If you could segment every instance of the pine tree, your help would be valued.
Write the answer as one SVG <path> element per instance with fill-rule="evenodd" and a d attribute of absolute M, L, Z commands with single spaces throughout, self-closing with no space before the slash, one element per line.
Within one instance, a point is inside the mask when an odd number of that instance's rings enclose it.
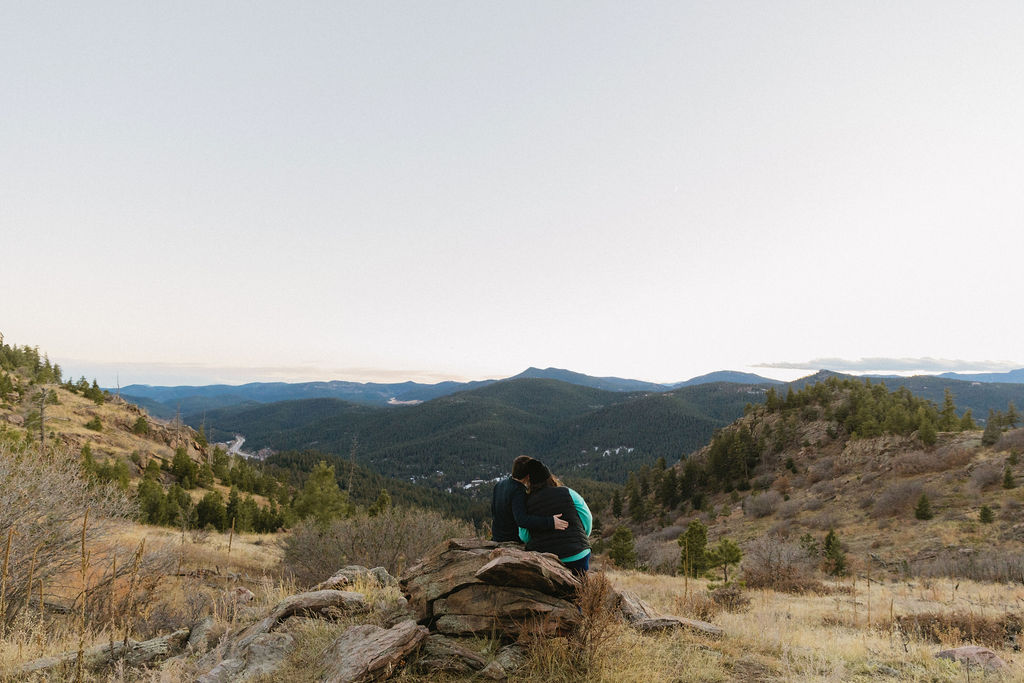
<path fill-rule="evenodd" d="M 609 557 L 615 564 L 618 567 L 629 569 L 635 567 L 637 557 L 636 554 L 633 535 L 630 529 L 624 526 L 618 526 L 612 536 L 609 544 L 608 553 Z"/>
<path fill-rule="evenodd" d="M 622 497 L 619 491 L 617 490 L 613 492 L 612 503 L 612 512 L 614 516 L 618 518 L 622 516 L 623 508 L 623 504 Z"/>
<path fill-rule="evenodd" d="M 960 421 L 960 431 L 968 431 L 977 429 L 977 425 L 973 419 L 973 415 L 971 409 L 967 409 Z"/>
<path fill-rule="evenodd" d="M 221 494 L 216 491 L 209 491 L 196 506 L 197 524 L 199 528 L 205 528 L 211 526 L 219 531 L 223 531 L 227 529 L 229 524 L 226 511 Z"/>
<path fill-rule="evenodd" d="M 1000 439 L 1001 431 L 999 416 L 995 411 L 990 410 L 988 419 L 981 440 L 982 445 L 990 446 L 995 444 Z"/>
<path fill-rule="evenodd" d="M 198 470 L 197 466 L 188 455 L 184 447 L 178 447 L 175 451 L 172 461 L 171 468 L 171 473 L 177 477 L 183 488 L 188 489 L 192 488 L 195 484 L 197 479 Z"/>
<path fill-rule="evenodd" d="M 994 514 L 992 510 L 987 505 L 983 505 L 980 510 L 979 515 L 979 521 L 984 524 L 991 524 L 994 520 Z"/>
<path fill-rule="evenodd" d="M 677 541 L 680 547 L 680 571 L 694 577 L 700 576 L 708 567 L 708 562 L 706 554 L 707 536 L 707 527 L 699 520 L 695 519 L 689 523 L 685 532 L 678 537 Z"/>
<path fill-rule="evenodd" d="M 1008 406 L 1007 412 L 1004 417 L 1004 424 L 1009 427 L 1014 428 L 1020 419 L 1020 417 L 1012 401 L 1011 401 Z"/>
<path fill-rule="evenodd" d="M 1002 485 L 1004 489 L 1012 489 L 1016 486 L 1014 477 L 1011 469 L 1008 465 L 1004 470 L 1003 480 Z"/>
<path fill-rule="evenodd" d="M 938 427 L 941 431 L 956 431 L 959 426 L 959 421 L 956 415 L 956 409 L 951 390 L 947 387 L 944 391 L 944 404 L 940 414 L 940 419 Z"/>
<path fill-rule="evenodd" d="M 714 568 L 720 566 L 723 568 L 723 581 L 728 584 L 728 568 L 730 564 L 738 564 L 742 558 L 742 552 L 738 545 L 733 541 L 727 538 L 722 538 L 707 554 L 709 567 Z"/>
<path fill-rule="evenodd" d="M 338 486 L 333 466 L 328 466 L 325 461 L 320 461 L 314 468 L 301 491 L 296 497 L 294 507 L 296 512 L 300 518 L 312 518 L 321 525 L 325 525 L 333 519 L 348 516 L 353 512 L 346 492 L 342 492 Z"/>
<path fill-rule="evenodd" d="M 829 575 L 836 576 L 841 576 L 846 574 L 846 557 L 836 533 L 834 529 L 830 529 L 824 540 L 823 554 L 824 556 L 824 569 Z"/>
<path fill-rule="evenodd" d="M 932 518 L 933 514 L 929 500 L 926 494 L 922 493 L 915 507 L 915 517 L 920 520 L 928 520 Z"/>
<path fill-rule="evenodd" d="M 918 435 L 923 444 L 927 446 L 931 446 L 935 444 L 937 440 L 937 430 L 935 425 L 932 421 L 930 416 L 924 407 L 920 407 L 918 413 Z"/>
<path fill-rule="evenodd" d="M 391 498 L 386 489 L 381 489 L 378 497 L 374 503 L 368 509 L 368 514 L 372 517 L 387 511 L 391 506 Z"/>
<path fill-rule="evenodd" d="M 140 415 L 133 424 L 131 431 L 137 435 L 148 435 L 150 431 L 150 426 L 148 421 L 145 416 Z"/>

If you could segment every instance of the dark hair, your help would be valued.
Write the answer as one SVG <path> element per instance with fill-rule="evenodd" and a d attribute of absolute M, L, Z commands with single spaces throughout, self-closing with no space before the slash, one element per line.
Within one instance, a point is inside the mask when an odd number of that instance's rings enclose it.
<path fill-rule="evenodd" d="M 527 469 L 530 462 L 535 461 L 532 457 L 525 455 L 519 455 L 513 462 L 512 474 L 511 475 L 513 479 L 520 480 L 524 478 L 528 473 Z"/>
<path fill-rule="evenodd" d="M 533 492 L 548 487 L 554 487 L 561 486 L 561 482 L 551 474 L 550 470 L 539 460 L 533 459 L 527 464 L 525 474 L 529 476 L 530 480 L 530 491 Z"/>

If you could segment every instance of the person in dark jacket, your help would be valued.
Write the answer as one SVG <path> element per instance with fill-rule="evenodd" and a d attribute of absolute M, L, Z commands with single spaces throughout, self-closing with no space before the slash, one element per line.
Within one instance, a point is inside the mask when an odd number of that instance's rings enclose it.
<path fill-rule="evenodd" d="M 566 529 L 569 525 L 560 515 L 540 516 L 528 514 L 526 508 L 526 487 L 529 481 L 526 471 L 527 465 L 534 459 L 528 456 L 522 455 L 514 459 L 512 475 L 496 484 L 492 496 L 492 540 L 499 542 L 519 542 L 518 527 L 539 531 L 555 532 Z"/>
<path fill-rule="evenodd" d="M 526 503 L 527 513 L 539 516 L 559 514 L 570 523 L 566 532 L 557 533 L 545 530 L 531 530 L 521 527 L 518 536 L 526 545 L 527 550 L 552 553 L 568 568 L 581 576 L 588 571 L 591 552 L 589 537 L 592 527 L 592 514 L 583 498 L 575 491 L 562 485 L 541 462 L 534 460 L 526 465 L 526 473 L 530 483 Z"/>

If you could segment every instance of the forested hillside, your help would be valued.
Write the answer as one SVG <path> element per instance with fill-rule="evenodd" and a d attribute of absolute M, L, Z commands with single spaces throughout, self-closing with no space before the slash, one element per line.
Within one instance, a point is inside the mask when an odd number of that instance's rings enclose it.
<path fill-rule="evenodd" d="M 765 387 L 728 384 L 696 386 L 665 393 L 628 393 L 603 391 L 546 379 L 521 379 L 502 382 L 414 406 L 381 409 L 328 400 L 283 403 L 250 408 L 215 411 L 205 414 L 206 425 L 220 438 L 241 432 L 256 446 L 288 451 L 309 448 L 346 456 L 357 442 L 356 459 L 384 474 L 442 487 L 463 486 L 477 479 L 488 481 L 507 472 L 514 457 L 525 452 L 546 460 L 557 473 L 621 483 L 629 470 L 662 457 L 674 459 L 706 442 L 714 430 L 741 415 L 745 404 L 763 398 Z M 189 421 L 203 420 L 198 414 Z"/>
<path fill-rule="evenodd" d="M 630 474 L 622 496 L 613 500 L 610 516 L 630 525 L 637 535 L 649 537 L 642 545 L 649 561 L 661 564 L 665 571 L 675 571 L 679 562 L 675 536 L 691 521 L 700 520 L 719 537 L 727 533 L 746 541 L 769 531 L 784 541 L 797 539 L 811 550 L 830 529 L 843 533 L 842 545 L 899 563 L 925 562 L 940 557 L 943 564 L 927 571 L 955 571 L 964 554 L 941 544 L 981 544 L 984 567 L 1003 576 L 1019 576 L 990 544 L 997 541 L 1019 562 L 1024 532 L 1019 523 L 1020 454 L 1024 454 L 1024 430 L 1015 429 L 1023 421 L 1013 401 L 989 413 L 983 430 L 968 409 L 962 409 L 949 390 L 938 403 L 919 397 L 903 386 L 891 391 L 880 382 L 832 376 L 796 391 L 790 388 L 784 393 L 770 389 L 763 404 L 750 406 L 743 417 L 715 433 L 707 445 L 674 464 L 645 466 Z M 672 535 L 659 530 L 671 525 Z"/>

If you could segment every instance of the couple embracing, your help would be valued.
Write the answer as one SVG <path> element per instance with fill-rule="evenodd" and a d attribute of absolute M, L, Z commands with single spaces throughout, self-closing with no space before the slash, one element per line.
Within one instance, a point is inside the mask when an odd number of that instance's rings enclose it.
<path fill-rule="evenodd" d="M 492 499 L 492 540 L 499 542 L 520 541 L 525 542 L 527 550 L 552 553 L 568 568 L 581 576 L 589 570 L 591 550 L 588 538 L 592 527 L 592 514 L 582 496 L 559 481 L 541 461 L 524 455 L 515 459 L 511 476 L 496 484 Z"/>

